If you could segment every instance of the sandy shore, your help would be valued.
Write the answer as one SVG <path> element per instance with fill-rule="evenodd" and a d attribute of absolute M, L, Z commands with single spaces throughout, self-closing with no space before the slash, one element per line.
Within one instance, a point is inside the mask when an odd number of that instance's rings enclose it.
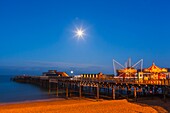
<path fill-rule="evenodd" d="M 80 99 L 82 100 L 76 99 L 72 99 L 70 100 L 53 100 L 41 102 L 30 102 L 22 103 L 8 104 L 0 105 L 0 113 L 112 113 L 110 112 L 115 113 L 158 113 L 156 110 L 151 107 L 147 106 L 143 106 L 136 104 L 128 102 L 126 101 L 128 100 L 108 100 L 110 101 L 104 100 L 99 100 L 99 101 L 87 99 Z"/>

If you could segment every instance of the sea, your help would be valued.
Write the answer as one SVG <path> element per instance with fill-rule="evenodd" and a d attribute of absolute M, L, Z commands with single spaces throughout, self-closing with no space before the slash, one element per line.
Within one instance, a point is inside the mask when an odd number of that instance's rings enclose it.
<path fill-rule="evenodd" d="M 49 95 L 47 90 L 43 89 L 42 88 L 35 85 L 23 83 L 18 83 L 11 80 L 12 77 L 14 77 L 14 75 L 0 75 L 0 103 L 6 103 L 21 102 L 37 100 L 49 99 L 54 98 L 54 95 Z"/>

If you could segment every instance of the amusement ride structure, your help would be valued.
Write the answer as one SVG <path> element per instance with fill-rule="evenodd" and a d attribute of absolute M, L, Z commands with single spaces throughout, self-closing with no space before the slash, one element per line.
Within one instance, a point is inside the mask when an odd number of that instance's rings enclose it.
<path fill-rule="evenodd" d="M 153 63 L 151 67 L 150 65 L 150 67 L 143 70 L 143 75 L 145 80 L 152 79 L 150 80 L 157 79 L 166 79 L 166 77 L 168 70 L 165 68 L 161 68 L 155 65 L 155 63 Z"/>
<path fill-rule="evenodd" d="M 132 65 L 130 57 L 127 62 L 126 62 L 124 66 L 115 60 L 113 58 L 113 66 L 115 78 L 138 78 L 140 80 L 153 80 L 166 79 L 166 77 L 168 74 L 168 70 L 165 68 L 161 68 L 155 65 L 155 63 L 154 63 L 148 68 L 143 69 L 143 59 L 139 60 L 138 62 L 133 65 Z"/>
<path fill-rule="evenodd" d="M 126 61 L 124 66 L 117 61 L 113 59 L 113 63 L 114 75 L 117 77 L 129 78 L 133 78 L 137 77 L 137 72 L 140 71 L 142 72 L 143 68 L 143 59 L 140 60 L 136 63 L 132 65 L 131 58 L 129 58 L 127 62 Z"/>

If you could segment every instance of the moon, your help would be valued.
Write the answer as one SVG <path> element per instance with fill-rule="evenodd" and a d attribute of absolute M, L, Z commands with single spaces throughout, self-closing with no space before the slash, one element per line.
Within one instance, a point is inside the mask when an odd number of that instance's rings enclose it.
<path fill-rule="evenodd" d="M 79 29 L 81 30 L 77 30 L 76 35 L 79 37 L 83 37 L 84 33 L 83 30 Z"/>
<path fill-rule="evenodd" d="M 74 30 L 75 36 L 76 37 L 79 39 L 83 39 L 85 35 L 85 28 L 84 30 L 81 26 L 80 28 L 76 28 L 75 32 Z"/>

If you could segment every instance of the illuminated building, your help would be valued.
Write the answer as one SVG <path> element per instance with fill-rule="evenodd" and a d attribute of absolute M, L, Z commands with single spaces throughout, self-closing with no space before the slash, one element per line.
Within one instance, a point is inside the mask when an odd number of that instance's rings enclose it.
<path fill-rule="evenodd" d="M 106 78 L 106 74 L 105 76 L 104 74 L 100 72 L 101 73 L 95 74 L 81 74 L 81 77 L 84 78 L 100 78 L 98 79 L 102 78 Z"/>
<path fill-rule="evenodd" d="M 166 79 L 166 77 L 168 70 L 165 68 L 161 68 L 155 65 L 155 63 L 153 63 L 151 67 L 150 65 L 150 67 L 143 70 L 143 74 L 144 80 L 148 80 L 161 79 Z"/>

